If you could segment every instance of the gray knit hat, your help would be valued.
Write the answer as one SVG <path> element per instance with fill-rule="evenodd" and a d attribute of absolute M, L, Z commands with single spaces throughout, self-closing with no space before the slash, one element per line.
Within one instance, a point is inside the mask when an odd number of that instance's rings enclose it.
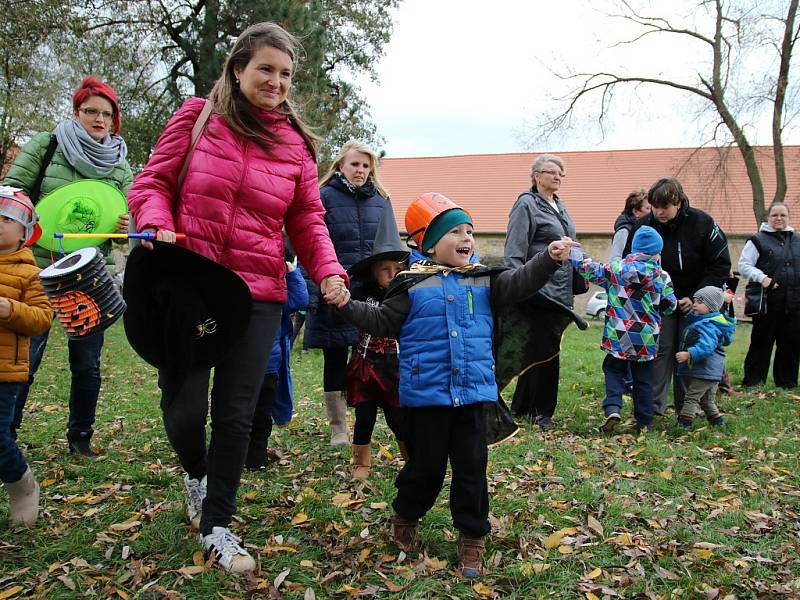
<path fill-rule="evenodd" d="M 700 300 L 704 304 L 713 312 L 717 312 L 722 308 L 724 297 L 724 293 L 722 289 L 712 286 L 705 286 L 694 293 L 693 298 Z"/>

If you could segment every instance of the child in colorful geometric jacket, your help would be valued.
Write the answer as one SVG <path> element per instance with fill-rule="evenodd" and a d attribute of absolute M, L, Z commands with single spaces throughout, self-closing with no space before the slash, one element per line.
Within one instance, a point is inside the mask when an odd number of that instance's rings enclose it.
<path fill-rule="evenodd" d="M 398 338 L 400 346 L 400 402 L 405 414 L 409 458 L 396 480 L 397 494 L 394 501 L 393 536 L 397 547 L 409 552 L 415 545 L 420 519 L 432 508 L 442 488 L 449 460 L 451 467 L 450 508 L 454 526 L 458 531 L 459 567 L 464 578 L 481 577 L 485 536 L 490 532 L 487 470 L 487 419 L 483 404 L 498 402 L 493 349 L 494 312 L 504 305 L 523 301 L 543 286 L 567 257 L 572 240 L 557 240 L 518 269 L 490 269 L 479 264 L 475 256 L 472 219 L 466 211 L 439 193 L 427 193 L 414 200 L 405 214 L 406 229 L 416 245 L 410 257 L 411 267 L 396 277 L 379 307 L 351 300 L 345 288 L 326 295 L 326 300 L 343 308 L 342 314 L 361 329 L 374 335 Z"/>
<path fill-rule="evenodd" d="M 717 407 L 715 399 L 719 383 L 723 376 L 725 356 L 724 347 L 731 344 L 736 326 L 736 319 L 720 313 L 725 297 L 723 290 L 712 286 L 706 286 L 694 292 L 692 311 L 687 317 L 688 325 L 684 331 L 681 339 L 680 350 L 675 356 L 678 363 L 678 375 L 686 380 L 687 390 L 677 423 L 686 430 L 691 428 L 693 418 L 702 410 L 711 425 L 722 426 L 726 422 Z"/>
<path fill-rule="evenodd" d="M 574 247 L 569 260 L 584 278 L 607 290 L 607 310 L 601 347 L 606 353 L 603 364 L 606 388 L 606 395 L 602 404 L 605 415 L 600 431 L 611 432 L 619 421 L 628 368 L 633 378 L 633 391 L 634 415 L 639 432 L 652 430 L 653 403 L 652 361 L 656 358 L 661 325 L 661 315 L 672 314 L 677 304 L 670 277 L 661 267 L 659 257 L 664 244 L 660 236 L 652 227 L 642 226 L 635 233 L 630 254 L 623 259 L 617 259 L 605 264 L 596 263 Z"/>

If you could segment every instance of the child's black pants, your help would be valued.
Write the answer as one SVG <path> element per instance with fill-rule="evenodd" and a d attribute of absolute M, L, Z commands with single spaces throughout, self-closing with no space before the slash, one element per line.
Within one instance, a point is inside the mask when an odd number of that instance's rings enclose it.
<path fill-rule="evenodd" d="M 454 525 L 465 537 L 480 538 L 491 532 L 488 517 L 489 503 L 486 473 L 488 455 L 486 417 L 482 403 L 458 407 L 432 407 L 404 408 L 409 459 L 396 480 L 397 495 L 393 503 L 394 512 L 406 519 L 418 519 L 425 515 L 434 504 L 443 485 L 449 459 L 452 471 L 450 491 L 450 509 Z"/>

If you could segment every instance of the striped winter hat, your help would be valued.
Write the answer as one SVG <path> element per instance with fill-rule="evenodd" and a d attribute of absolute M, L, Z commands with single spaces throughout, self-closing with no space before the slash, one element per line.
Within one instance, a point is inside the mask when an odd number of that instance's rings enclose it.
<path fill-rule="evenodd" d="M 38 216 L 34 209 L 33 205 L 29 198 L 18 188 L 7 186 L 0 186 L 0 215 L 11 219 L 21 224 L 25 231 L 25 246 L 33 245 L 39 238 L 42 232 L 41 228 L 38 223 Z"/>

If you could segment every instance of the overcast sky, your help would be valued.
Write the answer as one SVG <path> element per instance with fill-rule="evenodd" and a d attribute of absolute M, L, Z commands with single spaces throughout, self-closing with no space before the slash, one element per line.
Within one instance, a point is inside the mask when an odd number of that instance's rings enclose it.
<path fill-rule="evenodd" d="M 693 115 L 700 105 L 674 92 L 640 89 L 631 94 L 620 94 L 619 107 L 604 138 L 595 130 L 580 128 L 531 147 L 525 126 L 553 105 L 551 98 L 564 92 L 564 84 L 550 71 L 597 70 L 598 65 L 668 75 L 682 74 L 704 56 L 702 44 L 679 38 L 652 40 L 622 49 L 610 47 L 632 33 L 624 23 L 588 8 L 589 3 L 582 0 L 541 1 L 534 0 L 403 0 L 395 16 L 394 33 L 378 66 L 379 83 L 359 82 L 371 107 L 371 115 L 385 139 L 387 156 L 419 156 L 555 150 L 606 149 L 689 146 L 702 143 Z M 661 14 L 679 22 L 689 14 L 682 0 L 653 3 Z M 752 131 L 756 143 L 771 144 L 768 120 Z M 795 130 L 785 142 L 799 143 Z"/>

